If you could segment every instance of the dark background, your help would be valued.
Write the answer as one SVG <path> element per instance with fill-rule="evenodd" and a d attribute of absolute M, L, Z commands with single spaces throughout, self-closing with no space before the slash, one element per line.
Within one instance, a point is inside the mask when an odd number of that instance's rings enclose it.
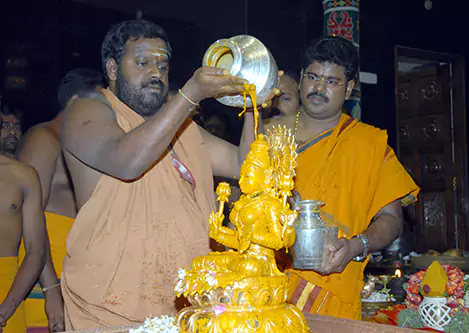
<path fill-rule="evenodd" d="M 24 89 L 7 90 L 3 83 L 0 93 L 4 99 L 13 101 L 26 115 L 26 127 L 51 118 L 58 112 L 56 93 L 58 83 L 66 71 L 78 67 L 100 68 L 100 45 L 109 26 L 122 20 L 135 18 L 138 9 L 142 10 L 143 18 L 154 21 L 162 26 L 170 36 L 174 50 L 170 79 L 173 87 L 182 86 L 200 64 L 205 50 L 216 39 L 246 33 L 257 37 L 271 50 L 280 68 L 287 70 L 299 70 L 300 57 L 309 40 L 323 34 L 323 9 L 321 0 L 264 0 L 218 1 L 98 0 L 62 1 L 54 0 L 32 1 L 24 0 L 10 1 L 2 0 L 0 13 L 1 27 L 1 77 L 16 75 L 26 78 L 26 85 Z M 360 6 L 361 70 L 378 74 L 378 85 L 362 85 L 362 121 L 388 130 L 392 147 L 396 144 L 395 92 L 394 79 L 394 47 L 398 45 L 440 52 L 465 55 L 469 54 L 468 27 L 467 21 L 468 11 L 463 1 L 433 0 L 433 10 L 424 9 L 424 0 L 363 0 Z M 238 110 L 225 108 L 215 102 L 209 102 L 202 106 L 205 113 L 225 111 L 230 115 L 234 142 L 241 123 L 235 120 Z M 8 66 L 8 59 L 26 59 L 27 63 L 22 67 Z"/>

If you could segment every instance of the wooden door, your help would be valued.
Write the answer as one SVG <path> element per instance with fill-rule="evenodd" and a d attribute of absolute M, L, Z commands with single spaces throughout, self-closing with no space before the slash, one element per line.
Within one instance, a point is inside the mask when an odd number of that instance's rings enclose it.
<path fill-rule="evenodd" d="M 418 203 L 406 209 L 406 217 L 413 227 L 414 243 L 417 251 L 423 252 L 432 249 L 439 251 L 444 251 L 465 243 L 465 232 L 461 216 L 461 204 L 462 198 L 458 198 L 458 179 L 465 179 L 461 173 L 466 171 L 455 166 L 462 156 L 456 156 L 454 133 L 454 116 L 452 109 L 452 91 L 449 65 L 434 65 L 429 67 L 421 68 L 413 72 L 399 75 L 397 96 L 398 104 L 397 113 L 399 133 L 398 152 L 401 161 L 407 170 L 421 188 Z"/>

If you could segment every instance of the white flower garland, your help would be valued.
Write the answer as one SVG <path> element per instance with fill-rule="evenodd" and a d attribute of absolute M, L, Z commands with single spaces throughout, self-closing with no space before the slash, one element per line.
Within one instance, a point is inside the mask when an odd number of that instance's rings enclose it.
<path fill-rule="evenodd" d="M 192 274 L 185 269 L 181 268 L 178 271 L 178 276 L 176 280 L 177 281 L 174 290 L 177 294 L 183 294 L 188 290 L 189 286 L 187 280 L 187 278 L 191 276 Z M 203 271 L 200 273 L 204 273 L 204 280 L 208 285 L 210 287 L 215 287 L 218 285 L 218 281 L 216 278 L 216 271 L 214 270 L 206 270 L 208 271 Z"/>
<path fill-rule="evenodd" d="M 368 303 L 379 302 L 394 302 L 396 301 L 394 297 L 388 293 L 384 293 L 380 291 L 373 291 L 369 298 L 365 299 L 362 298 L 361 301 L 365 303 L 370 302 Z"/>
<path fill-rule="evenodd" d="M 178 333 L 179 329 L 176 324 L 176 320 L 174 316 L 169 316 L 165 315 L 160 317 L 155 317 L 152 319 L 147 318 L 142 326 L 136 329 L 130 329 L 128 333 Z"/>

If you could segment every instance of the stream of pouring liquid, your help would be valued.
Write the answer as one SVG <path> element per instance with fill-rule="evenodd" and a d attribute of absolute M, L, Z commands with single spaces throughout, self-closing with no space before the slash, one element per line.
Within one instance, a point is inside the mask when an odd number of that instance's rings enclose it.
<path fill-rule="evenodd" d="M 253 84 L 244 84 L 245 91 L 243 93 L 244 103 L 242 112 L 237 115 L 240 117 L 246 112 L 247 108 L 247 96 L 249 95 L 250 98 L 253 106 L 254 126 L 254 131 L 255 139 L 257 139 L 258 131 L 258 123 L 259 111 L 257 105 L 257 101 L 256 86 Z"/>

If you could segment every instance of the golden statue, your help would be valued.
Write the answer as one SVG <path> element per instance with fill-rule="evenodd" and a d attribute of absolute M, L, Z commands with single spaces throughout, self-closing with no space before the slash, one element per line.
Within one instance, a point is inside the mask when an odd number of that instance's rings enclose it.
<path fill-rule="evenodd" d="M 310 332 L 301 312 L 293 305 L 286 303 L 289 287 L 288 277 L 277 268 L 274 252 L 283 248 L 290 248 L 296 239 L 293 226 L 298 213 L 290 209 L 287 199 L 293 189 L 296 163 L 296 143 L 291 131 L 283 127 L 276 127 L 269 131 L 266 136 L 259 134 L 251 145 L 251 149 L 241 167 L 239 185 L 243 194 L 235 204 L 229 217 L 234 226 L 234 230 L 221 225 L 224 219 L 223 210 L 230 194 L 230 186 L 226 183 L 220 183 L 217 188 L 219 207 L 218 211 L 211 214 L 209 220 L 209 232 L 211 238 L 232 249 L 226 252 L 216 252 L 194 259 L 189 270 L 180 270 L 179 279 L 175 291 L 178 296 L 182 294 L 187 297 L 192 306 L 182 310 L 177 318 L 181 332 L 195 333 L 236 332 L 260 332 L 297 333 Z"/>

